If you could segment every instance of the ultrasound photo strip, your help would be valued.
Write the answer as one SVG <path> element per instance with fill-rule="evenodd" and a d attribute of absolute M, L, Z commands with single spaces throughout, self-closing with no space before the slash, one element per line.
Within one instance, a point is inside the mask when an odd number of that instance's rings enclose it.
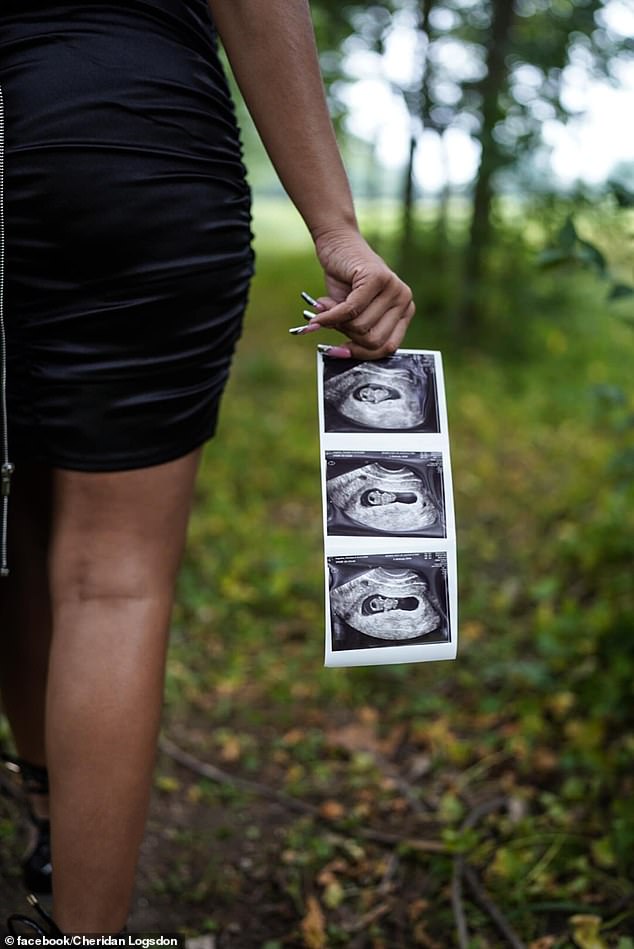
<path fill-rule="evenodd" d="M 438 452 L 326 452 L 326 490 L 327 504 L 326 519 L 328 535 L 445 537 L 446 531 L 442 454 Z"/>
<path fill-rule="evenodd" d="M 455 523 L 443 371 L 439 352 L 401 349 L 393 356 L 373 362 L 334 359 L 318 354 L 318 384 L 324 532 L 326 614 L 325 665 L 346 666 L 415 662 L 455 658 L 457 649 L 457 588 Z"/>

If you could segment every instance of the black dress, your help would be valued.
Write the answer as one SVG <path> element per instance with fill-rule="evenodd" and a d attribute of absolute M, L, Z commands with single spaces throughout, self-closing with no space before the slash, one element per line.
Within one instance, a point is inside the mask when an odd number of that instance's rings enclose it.
<path fill-rule="evenodd" d="M 94 0 L 60 3 L 37 0 L 2 0 L 0 7 L 0 82 L 4 103 L 4 205 L 5 229 L 4 316 L 6 335 L 9 454 L 18 467 L 23 457 L 64 468 L 91 471 L 123 470 L 165 462 L 189 451 L 213 435 L 220 399 L 240 330 L 252 269 L 250 200 L 233 106 L 216 49 L 216 38 L 206 0 Z"/>

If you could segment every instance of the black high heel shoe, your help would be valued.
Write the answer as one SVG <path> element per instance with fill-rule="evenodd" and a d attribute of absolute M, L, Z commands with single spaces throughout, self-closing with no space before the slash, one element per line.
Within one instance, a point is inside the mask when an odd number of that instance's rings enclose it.
<path fill-rule="evenodd" d="M 33 894 L 28 894 L 27 899 L 38 915 L 42 922 L 21 914 L 12 914 L 7 920 L 7 927 L 10 935 L 15 936 L 31 934 L 49 937 L 64 935 L 51 916 L 47 913 Z M 128 930 L 126 924 L 116 935 L 127 934 Z"/>
<path fill-rule="evenodd" d="M 7 920 L 7 927 L 10 935 L 14 936 L 23 935 L 27 933 L 34 933 L 39 936 L 61 936 L 63 934 L 52 918 L 43 908 L 33 894 L 28 894 L 27 899 L 47 928 L 43 928 L 40 922 L 22 914 L 12 914 Z"/>
<path fill-rule="evenodd" d="M 50 823 L 48 819 L 39 817 L 34 811 L 28 795 L 47 795 L 49 790 L 48 772 L 45 767 L 34 765 L 22 759 L 2 752 L 0 756 L 5 762 L 9 770 L 20 775 L 29 821 L 34 830 L 34 840 L 22 860 L 23 880 L 28 891 L 44 895 L 50 894 L 52 890 L 52 873 L 50 843 Z"/>

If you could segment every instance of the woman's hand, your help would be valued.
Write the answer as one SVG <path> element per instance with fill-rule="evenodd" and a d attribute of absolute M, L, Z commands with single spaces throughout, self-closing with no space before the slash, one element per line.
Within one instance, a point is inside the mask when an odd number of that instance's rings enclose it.
<path fill-rule="evenodd" d="M 400 345 L 415 311 L 411 290 L 368 245 L 356 229 L 347 229 L 314 235 L 316 252 L 324 271 L 328 295 L 318 298 L 318 313 L 312 322 L 324 327 L 334 328 L 346 335 L 347 341 L 342 345 L 349 350 L 352 357 L 360 359 L 378 359 L 392 354 Z"/>

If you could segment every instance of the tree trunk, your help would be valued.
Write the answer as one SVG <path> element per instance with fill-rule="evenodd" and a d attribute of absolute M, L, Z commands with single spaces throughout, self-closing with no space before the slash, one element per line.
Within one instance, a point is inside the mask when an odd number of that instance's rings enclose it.
<path fill-rule="evenodd" d="M 414 172 L 415 158 L 421 130 L 417 128 L 419 117 L 424 128 L 427 123 L 429 104 L 429 97 L 427 81 L 428 62 L 427 51 L 430 40 L 430 28 L 429 19 L 435 0 L 421 0 L 419 8 L 418 29 L 427 39 L 427 44 L 421 65 L 420 112 L 419 116 L 410 115 L 411 128 L 408 159 L 403 180 L 401 211 L 400 269 L 407 274 L 413 242 L 414 230 L 414 210 L 416 191 Z"/>
<path fill-rule="evenodd" d="M 473 206 L 468 242 L 465 254 L 461 309 L 457 329 L 475 330 L 482 319 L 479 289 L 484 276 L 484 266 L 491 238 L 492 177 L 500 164 L 499 150 L 493 135 L 494 127 L 503 114 L 500 108 L 500 95 L 506 83 L 507 75 L 506 56 L 515 13 L 513 0 L 491 0 L 492 16 L 486 60 L 487 71 L 480 87 L 482 98 L 482 126 L 480 136 L 481 154 L 474 192 Z"/>
<path fill-rule="evenodd" d="M 413 223 L 415 194 L 414 164 L 418 143 L 418 136 L 412 131 L 410 138 L 408 160 L 404 176 L 401 215 L 401 230 L 400 269 L 403 273 L 407 273 L 410 261 L 413 237 L 414 221 Z"/>

